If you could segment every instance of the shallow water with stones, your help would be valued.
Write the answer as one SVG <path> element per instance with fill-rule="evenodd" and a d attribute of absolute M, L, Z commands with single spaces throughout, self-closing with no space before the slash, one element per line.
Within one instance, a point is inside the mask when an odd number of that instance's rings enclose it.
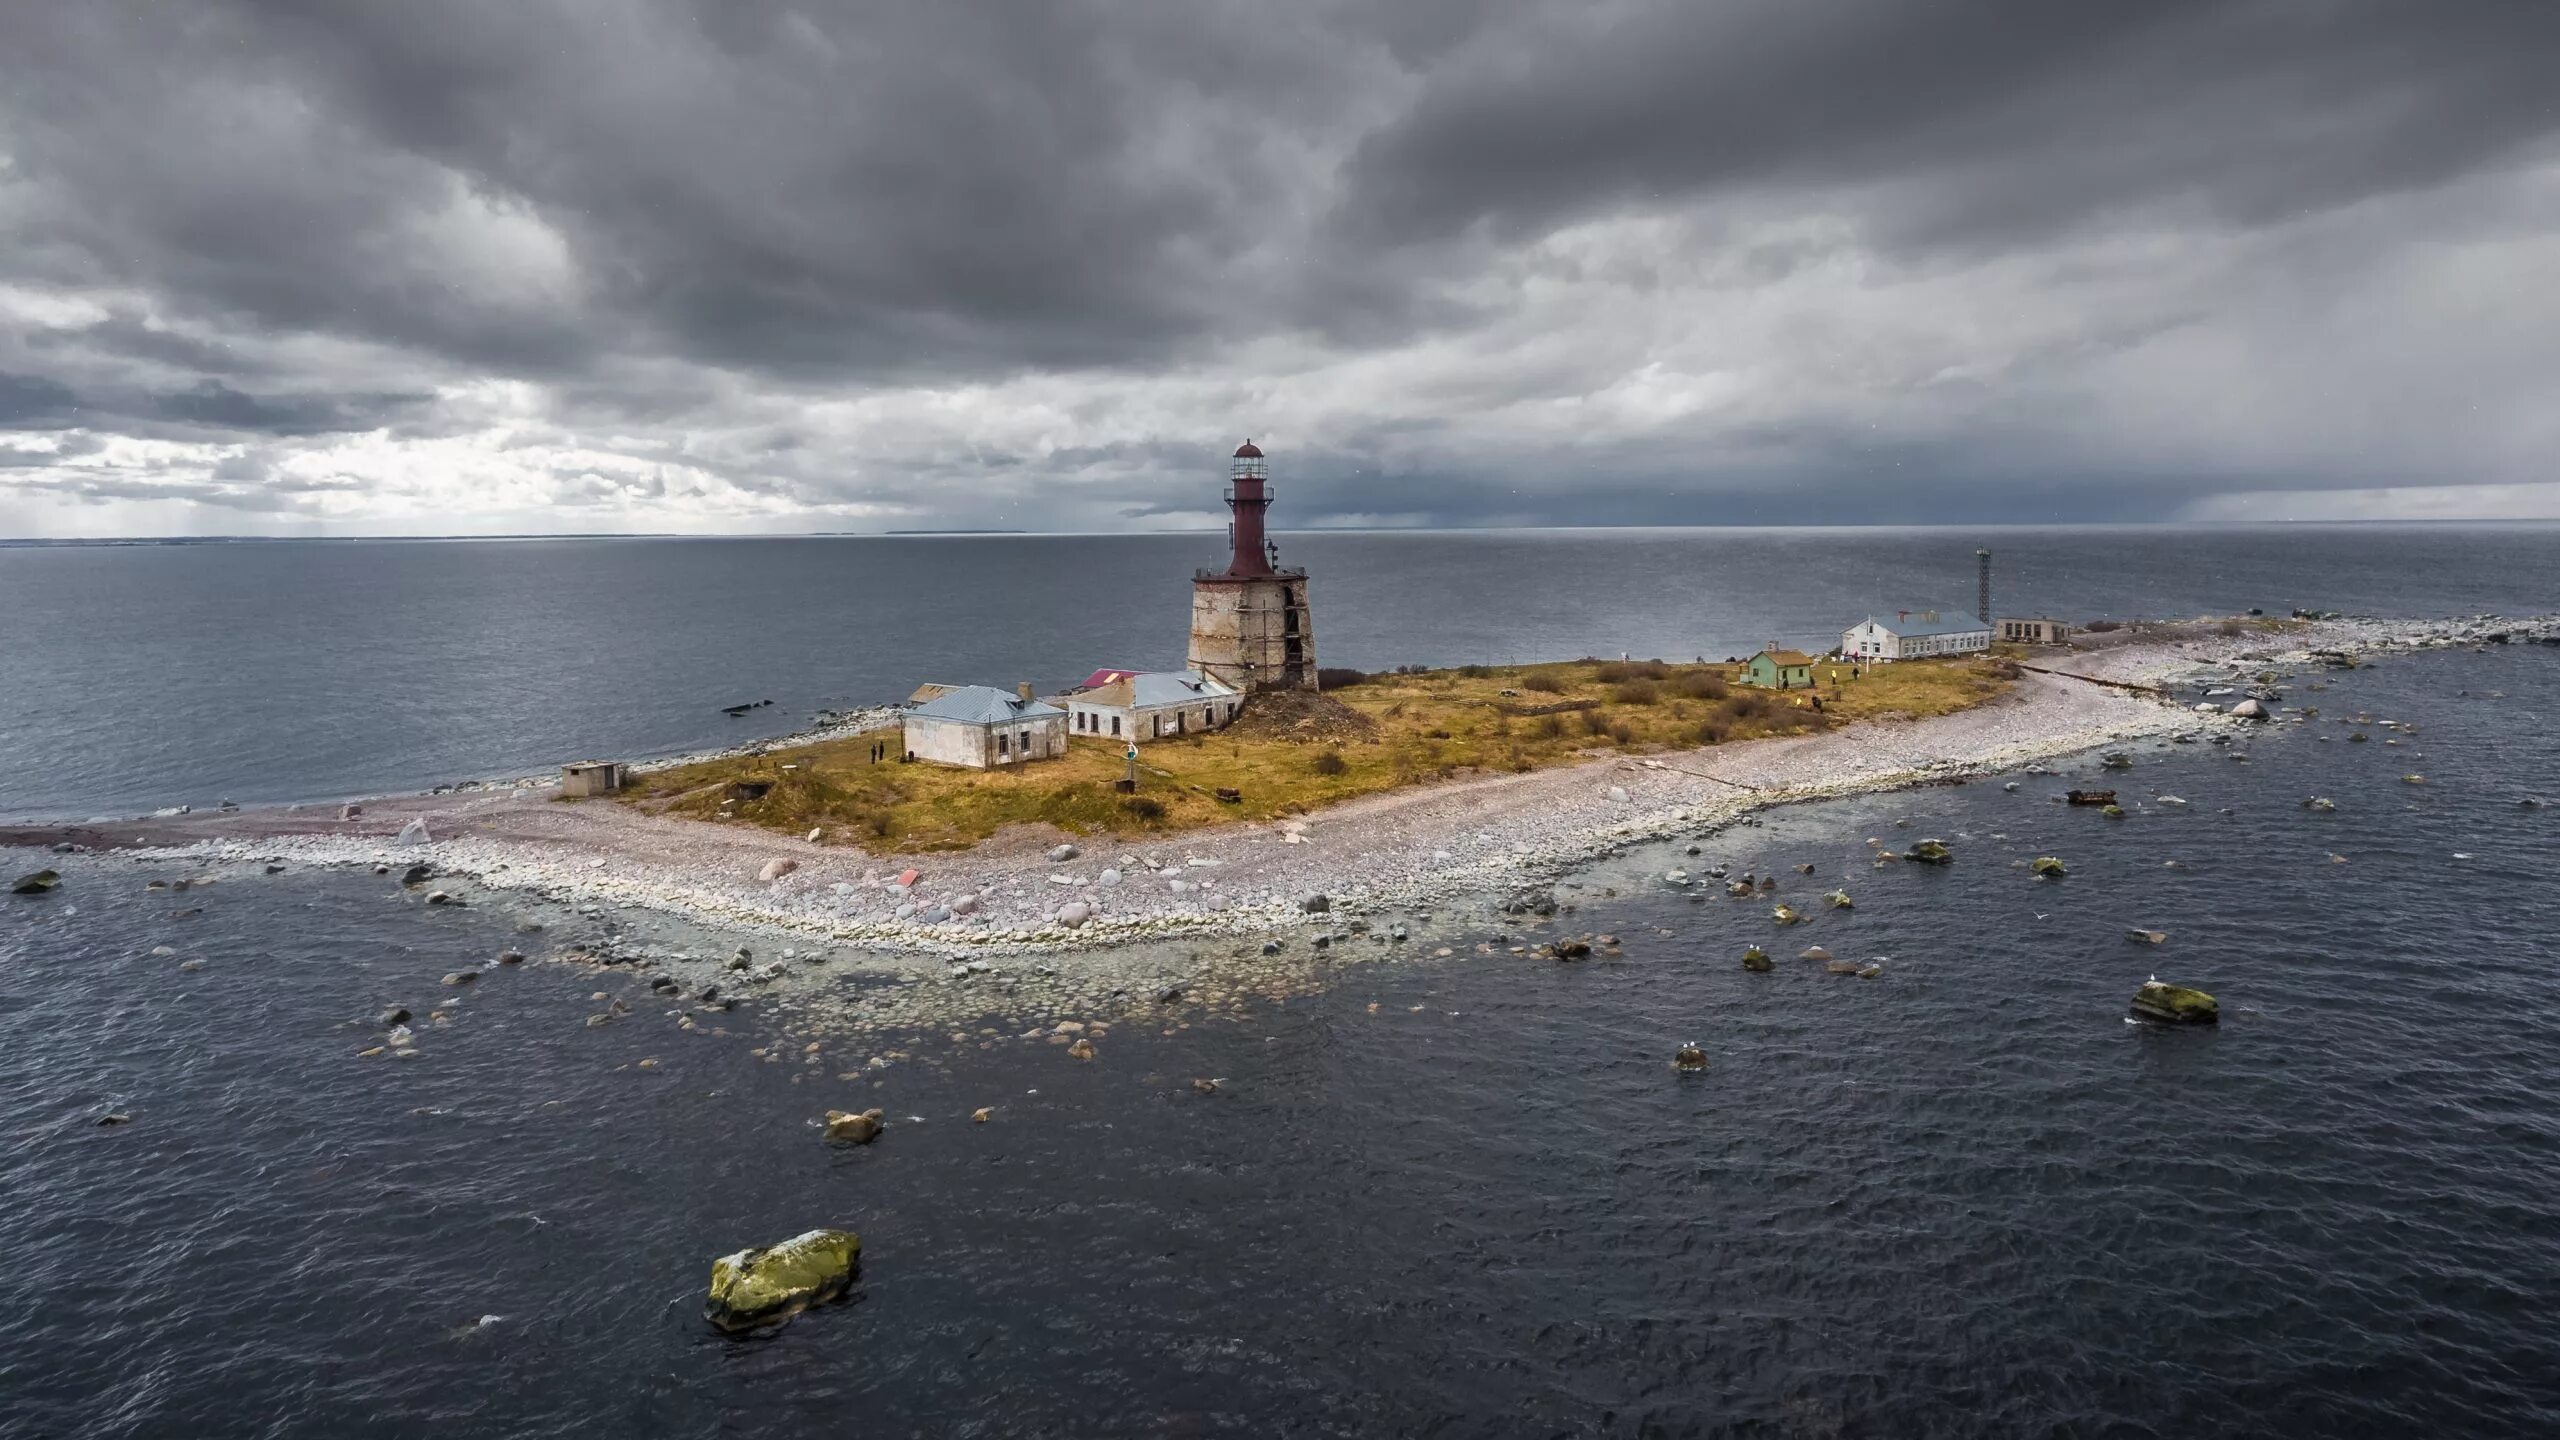
<path fill-rule="evenodd" d="M 2560 893 L 2560 649 L 2398 656 L 2291 695 L 2324 715 L 2240 743 L 2141 749 L 2132 772 L 2027 776 L 1780 810 L 1758 825 L 1641 849 L 1568 876 L 1555 926 L 1504 925 L 1486 901 L 1442 908 L 1417 944 L 1347 943 L 1301 988 L 1219 1009 L 1144 1001 L 1080 1064 L 1044 1041 L 864 1036 L 912 1058 L 869 1073 L 827 1040 L 825 1006 L 754 1000 L 687 1035 L 653 1011 L 589 1029 L 597 992 L 639 995 L 635 977 L 542 961 L 486 974 L 408 1061 L 356 1058 L 382 1005 L 446 999 L 436 977 L 522 940 L 503 905 L 438 910 L 362 871 L 246 876 L 173 896 L 131 862 L 75 858 L 55 895 L 0 903 L 0 1194 L 0 1433 L 35 1435 L 1132 1434 L 2545 1435 L 2559 1431 L 2560 985 L 2549 943 Z M 760 1339 L 720 1338 L 698 1316 L 710 1257 L 822 1223 L 858 1229 L 866 1246 L 857 1295 Z M 1813 918 L 1781 929 L 1764 901 L 1663 885 L 1664 870 L 1717 863 L 1777 876 Z M 2221 997 L 2217 1029 L 2129 1026 L 2124 1001 L 2153 971 Z M 824 1108 L 875 1104 L 892 1118 L 877 1145 L 832 1149 L 812 1127 Z M 1562 965 L 1509 949 L 1586 929 L 1619 935 L 1624 955 Z M 1866 840 L 1948 839 L 1954 866 L 1872 865 Z M 2095 779 L 2137 805 L 2121 822 L 2049 798 Z M 1794 958 L 1814 943 L 1885 969 L 1863 981 Z M 989 1001 L 987 1029 L 1046 1018 L 1022 995 Z M 2396 734 L 2336 723 L 2360 710 L 2421 727 Z M 1683 1078 L 1666 1062 L 1694 1038 L 1712 1066 Z M 2036 882 L 2019 865 L 2060 855 L 2069 878 Z M 1779 958 L 1765 976 L 1736 964 L 1752 942 Z M 549 944 L 597 922 L 550 915 Z"/>

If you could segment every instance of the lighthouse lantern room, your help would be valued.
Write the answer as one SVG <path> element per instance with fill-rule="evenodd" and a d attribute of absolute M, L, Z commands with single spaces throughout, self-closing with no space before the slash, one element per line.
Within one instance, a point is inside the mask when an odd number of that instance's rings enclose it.
<path fill-rule="evenodd" d="M 1265 453 L 1249 439 L 1234 452 L 1225 498 L 1230 510 L 1231 561 L 1223 571 L 1201 570 L 1195 573 L 1193 617 L 1188 660 L 1191 669 L 1245 690 L 1317 687 L 1317 669 L 1305 570 L 1280 568 L 1275 546 L 1265 532 L 1265 513 L 1272 502 Z"/>

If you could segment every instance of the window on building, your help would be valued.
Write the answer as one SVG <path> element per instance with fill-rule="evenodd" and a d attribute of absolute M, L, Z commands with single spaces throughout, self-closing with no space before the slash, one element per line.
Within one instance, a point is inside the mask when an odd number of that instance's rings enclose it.
<path fill-rule="evenodd" d="M 1116 737 L 1122 733 L 1122 722 L 1120 717 L 1116 715 L 1111 718 L 1111 734 Z"/>
<path fill-rule="evenodd" d="M 1000 732 L 997 736 L 997 752 L 1000 757 L 1008 754 L 1008 737 Z"/>

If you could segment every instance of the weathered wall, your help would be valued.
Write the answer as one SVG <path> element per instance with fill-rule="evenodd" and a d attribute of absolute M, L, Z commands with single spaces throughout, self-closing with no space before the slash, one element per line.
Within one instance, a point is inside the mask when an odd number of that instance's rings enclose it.
<path fill-rule="evenodd" d="M 1062 756 L 1066 751 L 1067 718 L 1064 714 L 987 726 L 913 715 L 906 718 L 904 748 L 920 761 L 976 768 L 988 768 Z M 998 754 L 995 737 L 1000 731 L 1009 738 L 1006 753 Z"/>
<path fill-rule="evenodd" d="M 1314 689 L 1317 664 L 1314 632 L 1304 576 L 1249 579 L 1245 581 L 1195 581 L 1194 610 L 1188 667 L 1242 689 L 1301 687 Z M 1297 630 L 1290 630 L 1293 612 Z"/>
<path fill-rule="evenodd" d="M 1241 696 L 1206 698 L 1181 704 L 1143 708 L 1116 707 L 1069 700 L 1070 715 L 1091 715 L 1097 717 L 1096 728 L 1086 730 L 1070 724 L 1070 734 L 1111 739 L 1150 739 L 1175 734 L 1175 715 L 1182 715 L 1186 733 L 1200 733 L 1222 729 L 1233 718 L 1232 709 L 1240 704 Z M 1123 727 L 1116 737 L 1110 727 L 1115 716 Z M 1158 717 L 1162 717 L 1162 732 L 1155 727 Z"/>

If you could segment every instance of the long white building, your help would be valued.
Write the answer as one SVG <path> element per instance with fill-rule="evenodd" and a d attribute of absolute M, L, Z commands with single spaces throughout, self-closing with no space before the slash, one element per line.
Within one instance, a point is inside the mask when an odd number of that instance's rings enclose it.
<path fill-rule="evenodd" d="M 1143 739 L 1221 729 L 1238 714 L 1243 691 L 1195 671 L 1122 673 L 1092 688 L 1062 697 L 1071 717 L 1070 734 Z"/>
<path fill-rule="evenodd" d="M 1943 620 L 1937 610 L 1901 611 L 1891 618 L 1870 617 L 1842 633 L 1841 652 L 1845 658 L 1861 662 L 1881 662 L 1988 651 L 1992 642 L 1992 627 L 1970 616 Z"/>

